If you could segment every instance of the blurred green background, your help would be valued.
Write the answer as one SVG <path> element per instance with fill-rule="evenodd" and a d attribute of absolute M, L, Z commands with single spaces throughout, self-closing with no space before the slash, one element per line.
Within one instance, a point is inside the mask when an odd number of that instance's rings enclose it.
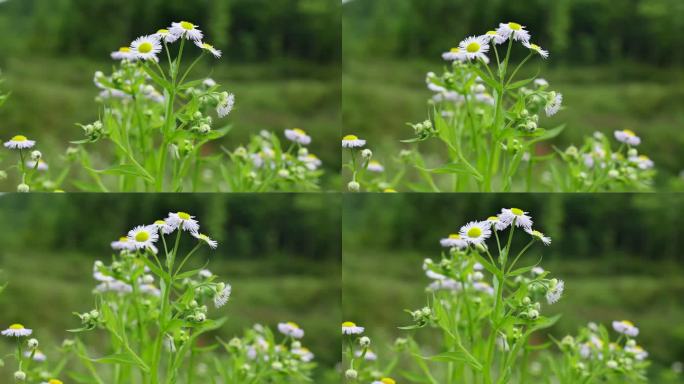
<path fill-rule="evenodd" d="M 207 40 L 223 51 L 224 57 L 219 60 L 205 60 L 193 73 L 194 77 L 210 76 L 236 95 L 236 108 L 227 120 L 233 124 L 233 132 L 219 143 L 231 148 L 246 142 L 249 135 L 266 129 L 281 133 L 287 128 L 299 127 L 309 132 L 313 139 L 311 150 L 323 160 L 326 174 L 323 184 L 325 189 L 336 189 L 340 164 L 339 137 L 341 124 L 340 103 L 341 12 L 338 0 L 7 0 L 0 2 L 0 68 L 6 81 L 2 88 L 13 93 L 4 108 L 0 109 L 0 137 L 5 139 L 21 132 L 37 140 L 40 148 L 56 166 L 56 155 L 64 154 L 69 141 L 82 139 L 82 130 L 74 123 L 87 123 L 97 119 L 99 111 L 94 99 L 98 92 L 92 82 L 94 71 L 110 72 L 113 63 L 109 58 L 110 52 L 143 34 L 149 34 L 182 19 L 194 22 L 205 32 Z"/>
<path fill-rule="evenodd" d="M 381 358 L 394 338 L 406 334 L 397 328 L 412 323 L 404 309 L 422 308 L 426 302 L 425 288 L 429 283 L 421 267 L 424 258 L 439 259 L 441 250 L 439 240 L 469 221 L 483 219 L 505 207 L 518 207 L 530 212 L 536 228 L 554 239 L 550 247 L 534 246 L 521 260 L 522 266 L 534 263 L 543 257 L 540 265 L 551 272 L 552 276 L 565 280 L 566 289 L 561 302 L 541 309 L 546 314 L 562 314 L 561 320 L 547 332 L 559 338 L 592 321 L 608 324 L 614 320 L 632 319 L 640 329 L 639 342 L 649 353 L 655 364 L 649 371 L 653 383 L 675 362 L 684 360 L 684 308 L 681 303 L 684 292 L 684 241 L 682 237 L 684 196 L 676 194 L 618 194 L 610 195 L 534 194 L 462 194 L 450 195 L 428 194 L 347 195 L 343 199 L 343 317 L 366 327 Z M 431 332 L 422 333 L 424 345 L 429 346 L 437 340 Z M 525 243 L 519 243 L 513 249 L 520 249 Z"/>
<path fill-rule="evenodd" d="M 0 259 L 1 281 L 9 284 L 0 297 L 0 324 L 19 322 L 33 329 L 47 355 L 55 357 L 55 347 L 65 338 L 73 336 L 65 331 L 77 327 L 80 322 L 71 312 L 84 312 L 94 306 L 92 264 L 97 259 L 109 262 L 111 253 L 109 243 L 136 225 L 150 223 L 172 211 L 183 210 L 197 216 L 203 231 L 220 242 L 216 251 L 200 251 L 194 265 L 198 267 L 210 259 L 209 269 L 233 286 L 230 303 L 220 310 L 210 311 L 209 317 L 228 316 L 228 321 L 216 334 L 226 340 L 257 322 L 273 327 L 280 321 L 295 321 L 305 329 L 304 343 L 314 352 L 319 365 L 316 382 L 336 383 L 333 367 L 339 361 L 340 285 L 340 196 L 326 194 L 215 195 L 139 194 L 106 195 L 80 194 L 24 196 L 15 194 L 0 196 L 0 216 L 5 218 L 0 225 Z M 0 350 L 10 352 L 9 340 L 2 338 Z M 91 347 L 105 334 L 92 334 Z M 11 377 L 11 372 L 1 372 L 0 377 Z M 183 240 L 187 244 L 193 244 L 187 235 Z"/>
<path fill-rule="evenodd" d="M 425 75 L 429 70 L 440 74 L 445 65 L 440 54 L 457 45 L 466 36 L 481 34 L 498 26 L 499 22 L 516 21 L 528 27 L 534 41 L 551 52 L 550 58 L 542 63 L 540 59 L 531 60 L 522 76 L 532 76 L 538 70 L 564 98 L 564 109 L 552 119 L 542 119 L 542 127 L 554 127 L 566 122 L 567 128 L 552 144 L 563 148 L 571 144 L 581 144 L 582 137 L 598 131 L 610 134 L 617 129 L 633 129 L 643 138 L 640 149 L 654 160 L 659 171 L 658 184 L 661 189 L 683 188 L 680 180 L 674 180 L 684 168 L 681 153 L 684 142 L 684 42 L 684 2 L 677 0 L 519 0 L 515 1 L 495 0 L 350 0 L 343 7 L 343 107 L 344 131 L 366 138 L 381 162 L 388 163 L 404 145 L 397 141 L 412 137 L 413 131 L 404 123 L 422 121 L 427 117 L 426 100 L 433 94 L 425 88 Z M 438 146 L 423 145 L 430 161 L 437 162 L 445 156 Z M 517 54 L 524 55 L 527 51 L 520 47 Z"/>

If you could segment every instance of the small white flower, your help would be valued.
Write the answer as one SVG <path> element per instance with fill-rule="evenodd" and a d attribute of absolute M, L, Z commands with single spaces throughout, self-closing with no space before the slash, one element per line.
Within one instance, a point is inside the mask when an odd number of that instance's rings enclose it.
<path fill-rule="evenodd" d="M 538 276 L 542 275 L 545 271 L 542 267 L 534 267 L 533 269 L 532 267 L 531 273 L 536 276 Z"/>
<path fill-rule="evenodd" d="M 466 57 L 462 49 L 458 47 L 453 47 L 455 48 L 451 48 L 448 52 L 444 52 L 442 55 L 443 60 L 448 61 L 463 61 L 467 58 Z M 446 90 L 442 87 L 439 87 L 443 90 Z"/>
<path fill-rule="evenodd" d="M 213 45 L 199 41 L 195 41 L 195 45 L 204 50 L 210 53 L 216 58 L 220 58 L 222 54 L 221 50 L 216 49 Z"/>
<path fill-rule="evenodd" d="M 43 362 L 47 359 L 46 355 L 42 352 L 38 350 L 34 351 L 36 352 L 29 351 L 25 351 L 24 353 L 24 357 L 30 358 L 32 353 L 33 355 L 33 360 L 39 362 Z"/>
<path fill-rule="evenodd" d="M 553 282 L 547 291 L 546 296 L 547 301 L 549 304 L 553 304 L 559 301 L 564 291 L 564 280 L 551 280 Z"/>
<path fill-rule="evenodd" d="M 137 249 L 150 249 L 154 250 L 157 248 L 153 245 L 158 239 L 159 237 L 156 226 L 152 225 L 140 225 L 129 231 L 128 236 L 128 240 L 132 242 L 134 247 Z"/>
<path fill-rule="evenodd" d="M 163 41 L 167 43 L 172 43 L 178 40 L 179 36 L 172 33 L 167 29 L 159 29 L 153 36 L 160 40 L 161 41 Z"/>
<path fill-rule="evenodd" d="M 632 337 L 636 337 L 639 333 L 639 329 L 631 322 L 626 320 L 620 321 L 613 321 L 612 324 L 613 327 L 616 332 Z"/>
<path fill-rule="evenodd" d="M 459 234 L 450 234 L 447 238 L 443 238 L 439 241 L 441 246 L 447 248 L 453 248 L 462 249 L 468 246 L 468 242 Z"/>
<path fill-rule="evenodd" d="M 298 348 L 294 348 L 292 349 L 292 353 L 297 356 L 303 361 L 305 362 L 309 362 L 313 360 L 314 358 L 314 354 L 307 348 L 302 347 Z"/>
<path fill-rule="evenodd" d="M 502 36 L 503 40 L 501 40 L 501 44 L 511 38 L 517 41 L 525 42 L 529 42 L 530 38 L 529 32 L 524 28 L 526 27 L 514 22 L 510 22 L 508 23 L 500 23 L 499 27 L 496 31 L 498 35 Z"/>
<path fill-rule="evenodd" d="M 354 322 L 348 321 L 342 323 L 342 334 L 345 335 L 358 335 L 363 333 L 365 329 L 364 327 L 357 326 Z"/>
<path fill-rule="evenodd" d="M 561 93 L 551 92 L 548 100 L 545 106 L 545 112 L 547 116 L 552 116 L 556 114 L 560 109 L 563 101 L 563 97 Z"/>
<path fill-rule="evenodd" d="M 366 350 L 366 352 L 364 356 L 364 360 L 369 361 L 376 361 L 377 359 L 377 354 L 370 350 Z M 358 349 L 355 353 L 356 358 L 360 358 L 362 354 L 362 351 L 358 351 Z"/>
<path fill-rule="evenodd" d="M 219 117 L 223 118 L 229 115 L 234 107 L 235 101 L 235 95 L 232 93 L 230 93 L 225 96 L 217 106 L 216 110 Z"/>
<path fill-rule="evenodd" d="M 173 22 L 171 27 L 169 29 L 170 33 L 175 35 L 181 38 L 197 41 L 201 41 L 203 37 L 202 31 L 198 29 L 196 25 L 186 21 L 179 22 Z"/>
<path fill-rule="evenodd" d="M 128 237 L 120 237 L 119 240 L 111 242 L 111 245 L 112 249 L 121 251 L 124 250 L 134 250 L 135 246 L 133 242 L 128 239 Z"/>
<path fill-rule="evenodd" d="M 546 236 L 542 233 L 539 231 L 531 229 L 525 228 L 525 231 L 529 234 L 535 238 L 539 240 L 544 244 L 546 245 L 550 245 L 552 241 L 550 237 Z"/>
<path fill-rule="evenodd" d="M 195 233 L 199 231 L 199 227 L 198 221 L 193 218 L 195 217 L 185 212 L 176 212 L 174 213 L 169 213 L 167 219 L 165 219 L 166 223 L 174 228 L 180 228 L 191 233 Z"/>
<path fill-rule="evenodd" d="M 549 53 L 548 51 L 543 49 L 539 46 L 535 44 L 526 42 L 523 42 L 523 45 L 527 48 L 539 54 L 541 57 L 545 59 L 549 57 Z"/>
<path fill-rule="evenodd" d="M 489 42 L 494 41 L 495 44 L 501 44 L 506 41 L 505 37 L 497 33 L 497 31 L 491 30 L 484 35 L 483 35 Z"/>
<path fill-rule="evenodd" d="M 110 56 L 114 60 L 134 60 L 136 59 L 136 55 L 132 52 L 130 47 L 120 47 L 119 50 L 112 52 Z"/>
<path fill-rule="evenodd" d="M 489 60 L 486 55 L 489 50 L 489 41 L 486 37 L 482 36 L 472 36 L 465 39 L 460 43 L 459 48 L 467 60 L 474 60 L 480 59 L 486 62 Z"/>
<path fill-rule="evenodd" d="M 491 224 L 486 221 L 473 221 L 463 226 L 460 230 L 459 234 L 464 240 L 470 244 L 475 245 L 482 244 L 487 239 L 491 236 Z"/>
<path fill-rule="evenodd" d="M 380 173 L 384 172 L 385 168 L 382 164 L 375 160 L 372 160 L 368 163 L 367 170 L 371 172 Z"/>
<path fill-rule="evenodd" d="M 144 294 L 148 294 L 156 297 L 160 297 L 161 296 L 161 292 L 159 288 L 158 288 L 153 284 L 144 284 L 140 286 L 140 292 Z"/>
<path fill-rule="evenodd" d="M 20 135 L 16 135 L 6 142 L 4 144 L 5 147 L 11 149 L 25 149 L 32 148 L 35 144 L 35 140 L 29 140 L 26 136 Z"/>
<path fill-rule="evenodd" d="M 167 235 L 173 232 L 176 228 L 175 226 L 169 225 L 166 221 L 162 220 L 157 220 L 152 224 L 156 227 L 157 227 L 158 231 L 165 235 Z"/>
<path fill-rule="evenodd" d="M 636 164 L 639 169 L 645 170 L 653 168 L 654 164 L 654 163 L 649 157 L 644 155 L 639 155 L 641 156 L 634 156 L 629 158 L 630 162 Z"/>
<path fill-rule="evenodd" d="M 7 329 L 0 332 L 3 336 L 14 337 L 26 337 L 31 335 L 33 330 L 25 328 L 22 324 L 15 323 L 17 324 L 15 324 L 10 325 Z"/>
<path fill-rule="evenodd" d="M 510 224 L 510 223 L 505 221 L 501 219 L 497 216 L 489 216 L 486 221 L 488 222 L 493 226 L 495 230 L 500 231 L 501 231 L 507 228 Z"/>
<path fill-rule="evenodd" d="M 286 129 L 284 134 L 287 139 L 296 143 L 302 144 L 303 145 L 307 145 L 311 143 L 311 137 L 303 130 L 299 128 L 295 128 L 291 129 Z"/>
<path fill-rule="evenodd" d="M 305 165 L 310 171 L 314 171 L 319 168 L 322 164 L 322 161 L 314 154 L 308 154 L 305 156 L 300 156 L 299 155 L 298 160 L 302 161 Z"/>
<path fill-rule="evenodd" d="M 228 301 L 231 295 L 232 288 L 230 284 L 221 283 L 217 285 L 217 290 L 214 296 L 213 301 L 216 308 L 219 308 L 225 305 Z"/>
<path fill-rule="evenodd" d="M 205 279 L 208 279 L 215 275 L 209 270 L 207 269 L 203 269 L 199 271 L 199 276 Z"/>
<path fill-rule="evenodd" d="M 366 144 L 366 140 L 359 139 L 356 135 L 347 135 L 343 137 L 342 142 L 342 147 L 345 148 L 358 148 L 362 147 Z"/>
<path fill-rule="evenodd" d="M 205 243 L 212 249 L 216 249 L 218 245 L 217 241 L 210 238 L 207 235 L 195 232 L 191 232 L 192 236 Z"/>
<path fill-rule="evenodd" d="M 524 212 L 523 210 L 516 208 L 512 208 L 508 209 L 504 208 L 499 216 L 500 219 L 510 225 L 514 223 L 517 227 L 521 227 L 527 229 L 531 229 L 533 222 L 530 216 L 528 216 L 528 212 Z"/>
<path fill-rule="evenodd" d="M 292 337 L 296 339 L 300 339 L 304 336 L 304 332 L 299 326 L 299 325 L 293 322 L 288 322 L 284 323 L 278 323 L 278 331 L 285 335 Z"/>
<path fill-rule="evenodd" d="M 632 146 L 636 146 L 640 144 L 641 140 L 633 131 L 625 129 L 626 130 L 616 131 L 614 133 L 614 137 L 619 141 L 627 144 Z"/>
<path fill-rule="evenodd" d="M 40 171 L 47 171 L 49 168 L 48 164 L 41 159 L 37 160 L 30 160 L 26 161 L 26 167 L 30 169 L 34 169 Z"/>
<path fill-rule="evenodd" d="M 161 51 L 162 47 L 160 43 L 158 38 L 153 35 L 139 37 L 132 42 L 130 48 L 132 53 L 138 58 L 144 60 L 157 60 L 157 54 Z"/>
<path fill-rule="evenodd" d="M 542 78 L 538 78 L 534 80 L 534 84 L 538 87 L 540 88 L 544 87 L 548 87 L 549 85 L 548 81 Z"/>
<path fill-rule="evenodd" d="M 384 377 L 379 380 L 373 381 L 372 384 L 396 384 L 396 381 L 393 379 Z"/>
<path fill-rule="evenodd" d="M 207 88 L 211 88 L 217 85 L 216 81 L 211 78 L 207 78 L 201 83 Z"/>
<path fill-rule="evenodd" d="M 494 288 L 492 287 L 487 283 L 478 281 L 478 282 L 473 283 L 473 288 L 477 291 L 485 293 L 489 295 L 494 295 Z"/>
<path fill-rule="evenodd" d="M 103 294 L 108 292 L 112 292 L 116 293 L 123 294 L 131 293 L 133 290 L 132 286 L 128 284 L 118 280 L 111 281 L 105 281 L 101 283 L 94 288 L 94 292 L 97 293 Z"/>
<path fill-rule="evenodd" d="M 645 360 L 648 356 L 648 352 L 644 350 L 641 346 L 635 344 L 633 345 L 627 345 L 625 348 L 625 352 L 629 353 L 629 354 L 633 355 L 636 360 L 641 361 Z"/>

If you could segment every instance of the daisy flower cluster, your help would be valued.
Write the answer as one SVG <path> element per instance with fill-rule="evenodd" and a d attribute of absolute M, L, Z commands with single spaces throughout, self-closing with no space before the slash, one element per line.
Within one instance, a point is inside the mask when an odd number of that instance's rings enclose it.
<path fill-rule="evenodd" d="M 57 359 L 55 362 L 57 366 L 50 368 L 47 362 L 47 356 L 40 350 L 40 342 L 34 336 L 33 330 L 19 323 L 10 324 L 6 329 L 0 331 L 1 335 L 15 343 L 16 347 L 16 354 L 6 356 L 15 358 L 17 363 L 17 367 L 13 374 L 14 381 L 20 383 L 38 383 L 61 384 L 63 383 L 55 378 L 55 374 L 61 370 Z"/>
<path fill-rule="evenodd" d="M 638 344 L 636 339 L 640 330 L 631 322 L 626 320 L 612 321 L 611 329 L 595 323 L 590 323 L 586 326 L 581 328 L 577 336 L 566 336 L 556 343 L 563 354 L 563 364 L 567 367 L 565 371 L 571 374 L 570 379 L 578 381 L 584 381 L 591 377 L 603 382 L 646 382 L 646 370 L 649 365 L 648 352 Z"/>
<path fill-rule="evenodd" d="M 19 134 L 11 137 L 2 144 L 5 149 L 16 153 L 18 158 L 18 163 L 10 168 L 16 168 L 18 175 L 18 184 L 16 190 L 23 193 L 35 191 L 60 191 L 59 186 L 62 180 L 55 180 L 50 178 L 48 173 L 49 167 L 41 151 L 36 148 L 36 141 L 24 135 Z M 8 178 L 8 172 L 5 170 L 0 170 L 0 180 Z"/>
<path fill-rule="evenodd" d="M 314 190 L 318 189 L 319 180 L 322 173 L 321 167 L 323 163 L 308 147 L 312 140 L 310 135 L 301 128 L 293 128 L 284 130 L 285 142 L 271 132 L 263 130 L 257 135 L 253 135 L 246 146 L 240 146 L 228 154 L 231 160 L 231 167 L 223 166 L 222 173 L 229 190 L 263 191 L 268 190 Z"/>
<path fill-rule="evenodd" d="M 378 362 L 378 356 L 371 348 L 371 338 L 365 335 L 364 336 L 365 328 L 351 321 L 346 321 L 342 323 L 341 328 L 343 338 L 344 378 L 345 382 L 356 383 L 365 383 L 396 384 L 395 380 L 387 376 L 391 370 L 391 366 L 386 369 L 381 369 Z"/>
<path fill-rule="evenodd" d="M 581 147 L 571 146 L 559 154 L 568 167 L 569 173 L 563 178 L 557 177 L 553 180 L 565 190 L 574 190 L 590 192 L 637 190 L 648 190 L 652 188 L 655 175 L 654 162 L 646 155 L 639 152 L 638 145 L 642 142 L 635 132 L 629 130 L 615 131 L 612 138 L 600 132 L 595 132 L 592 137 L 587 138 Z M 618 148 L 614 149 L 613 141 L 618 141 Z"/>
<path fill-rule="evenodd" d="M 352 134 L 342 137 L 342 148 L 348 155 L 349 161 L 342 166 L 351 173 L 352 180 L 347 183 L 346 187 L 348 191 L 353 192 L 368 191 L 390 193 L 398 192 L 394 187 L 398 182 L 404 172 L 402 170 L 393 181 L 388 181 L 384 164 L 375 158 L 372 150 L 366 147 L 367 141 Z M 418 125 L 430 125 L 431 121 L 427 121 Z M 398 161 L 405 165 L 406 161 Z"/>

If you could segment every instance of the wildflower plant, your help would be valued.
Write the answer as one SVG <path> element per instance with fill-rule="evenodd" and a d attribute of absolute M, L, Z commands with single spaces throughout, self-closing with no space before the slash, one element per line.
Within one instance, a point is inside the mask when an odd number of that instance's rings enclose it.
<path fill-rule="evenodd" d="M 577 180 L 579 173 L 575 159 L 561 156 L 560 161 L 548 155 L 538 155 L 537 147 L 561 134 L 565 126 L 548 127 L 546 118 L 557 114 L 562 109 L 563 95 L 551 89 L 548 81 L 536 75 L 528 78 L 518 76 L 526 65 L 534 60 L 546 60 L 549 56 L 549 52 L 533 42 L 530 32 L 521 24 L 509 21 L 482 35 L 467 37 L 441 56 L 448 63 L 442 73 L 429 72 L 425 79 L 427 87 L 434 94 L 428 101 L 429 118 L 424 121 L 409 124 L 413 137 L 401 141 L 415 147 L 399 156 L 402 161 L 396 176 L 379 182 L 385 187 L 398 188 L 401 179 L 411 176 L 402 187 L 421 192 L 438 192 L 442 189 L 457 191 L 491 191 L 532 190 L 536 170 L 552 167 L 555 178 L 564 177 L 563 191 L 583 191 L 593 187 L 586 184 L 600 184 L 599 190 L 642 189 L 643 184 L 649 184 L 652 173 L 648 173 L 611 175 L 622 183 L 606 182 L 602 176 L 596 176 L 597 180 Z M 346 167 L 352 175 L 348 190 L 379 191 L 377 178 L 364 179 L 364 172 L 370 170 L 371 163 L 358 158 L 359 148 L 367 143 L 363 140 L 363 144 L 358 146 L 346 145 L 350 153 Z M 431 157 L 418 151 L 420 143 L 434 141 L 441 143 L 449 162 L 433 166 Z M 625 165 L 644 167 L 648 159 L 622 153 L 624 161 L 614 165 L 620 173 Z M 513 59 L 521 50 L 525 57 L 515 65 Z M 629 130 L 620 137 L 636 137 Z M 418 173 L 406 175 L 407 168 Z M 632 147 L 639 143 L 630 142 Z"/>
<path fill-rule="evenodd" d="M 14 379 L 18 382 L 58 384 L 47 379 L 59 374 L 80 382 L 103 384 L 139 383 L 144 384 L 210 382 L 233 383 L 310 383 L 315 365 L 314 354 L 303 345 L 304 330 L 294 323 L 286 323 L 288 331 L 279 326 L 279 334 L 259 324 L 227 342 L 217 338 L 214 344 L 208 334 L 219 329 L 228 318 L 213 315 L 226 306 L 232 296 L 232 287 L 206 268 L 206 263 L 197 263 L 201 250 L 210 252 L 218 247 L 218 242 L 200 231 L 200 225 L 193 215 L 183 212 L 172 212 L 165 219 L 132 228 L 128 233 L 111 243 L 112 253 L 111 262 L 94 261 L 92 275 L 97 284 L 93 290 L 95 301 L 94 308 L 75 314 L 81 325 L 71 331 L 77 337 L 65 341 L 61 349 L 62 359 L 54 370 L 32 368 L 38 352 L 34 339 L 25 340 L 34 332 L 20 324 L 10 325 L 1 335 L 16 338 L 18 369 Z M 63 373 L 66 361 L 81 362 L 82 369 Z M 86 334 L 95 333 L 100 343 L 94 347 L 87 344 Z M 189 268 L 192 265 L 204 264 L 198 268 Z M 183 246 L 189 241 L 191 246 Z"/>
<path fill-rule="evenodd" d="M 265 149 L 252 153 L 240 147 L 234 152 L 224 151 L 230 165 L 226 167 L 224 154 L 208 156 L 206 148 L 216 146 L 214 142 L 228 134 L 232 125 L 225 122 L 235 107 L 236 99 L 234 94 L 224 90 L 211 78 L 190 79 L 193 70 L 204 57 L 220 59 L 223 53 L 207 42 L 204 35 L 197 25 L 183 20 L 149 35 L 142 36 L 111 54 L 112 59 L 118 62 L 110 74 L 95 72 L 94 82 L 100 92 L 96 99 L 100 105 L 100 118 L 88 124 L 79 124 L 85 137 L 72 143 L 78 145 L 78 150 L 73 155 L 82 165 L 89 176 L 89 181 L 79 180 L 75 183 L 79 189 L 91 191 L 171 191 L 222 190 L 289 189 L 315 189 L 321 162 L 307 153 L 302 159 L 296 152 L 278 153 L 274 174 L 286 181 L 275 183 L 270 172 L 260 171 L 260 167 L 250 161 L 248 169 L 243 163 L 253 155 L 261 155 Z M 103 168 L 98 164 L 107 162 L 98 155 L 104 151 L 99 147 L 93 152 L 93 143 L 104 141 L 112 144 L 113 165 Z M 279 152 L 278 144 L 271 141 L 269 150 Z M 197 56 L 188 64 L 184 61 L 191 52 Z M 215 177 L 220 171 L 226 182 L 222 184 Z M 306 142 L 298 141 L 299 146 L 309 144 L 310 139 Z"/>
<path fill-rule="evenodd" d="M 537 264 L 521 265 L 531 247 L 550 246 L 553 239 L 534 228 L 530 214 L 518 208 L 503 208 L 499 214 L 465 224 L 456 232 L 441 239 L 440 244 L 443 249 L 439 260 L 424 259 L 423 270 L 430 282 L 426 288 L 428 299 L 425 306 L 407 311 L 410 324 L 398 328 L 411 333 L 395 342 L 395 355 L 384 368 L 375 361 L 367 362 L 370 342 L 361 340 L 363 330 L 351 323 L 343 324 L 343 332 L 346 336 L 343 356 L 347 382 L 393 382 L 392 375 L 401 375 L 405 381 L 419 383 L 530 383 L 529 369 L 532 359 L 537 358 L 551 343 L 537 344 L 535 336 L 556 323 L 561 315 L 548 315 L 548 308 L 563 297 L 565 282 L 554 277 Z M 615 322 L 614 329 L 621 334 L 616 342 L 611 342 L 607 330 L 598 327 L 591 333 L 584 331 L 576 338 L 568 337 L 557 343 L 562 356 L 548 354 L 548 373 L 562 383 L 589 383 L 604 379 L 611 383 L 636 382 L 643 378 L 647 355 L 633 340 L 639 331 L 632 323 Z M 440 342 L 430 348 L 421 347 L 414 334 L 431 329 L 431 340 L 437 335 Z M 600 346 L 590 345 L 591 338 L 602 339 Z M 398 372 L 398 361 L 405 370 Z"/>

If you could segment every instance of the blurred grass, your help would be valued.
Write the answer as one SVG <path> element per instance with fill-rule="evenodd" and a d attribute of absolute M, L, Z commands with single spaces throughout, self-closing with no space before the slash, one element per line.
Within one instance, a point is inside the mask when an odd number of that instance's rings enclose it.
<path fill-rule="evenodd" d="M 684 142 L 684 75 L 680 68 L 664 69 L 633 64 L 606 66 L 542 67 L 539 76 L 549 80 L 551 89 L 559 91 L 564 95 L 564 109 L 552 119 L 541 119 L 541 127 L 554 127 L 563 123 L 567 124 L 566 130 L 550 144 L 564 148 L 571 144 L 581 144 L 582 137 L 600 131 L 610 135 L 616 129 L 633 129 L 642 137 L 642 145 L 638 148 L 654 160 L 659 171 L 658 184 L 663 187 L 684 168 L 681 153 Z M 426 101 L 432 94 L 425 87 L 425 74 L 430 71 L 441 73 L 444 63 L 440 61 L 398 60 L 349 60 L 344 61 L 342 80 L 344 133 L 354 133 L 367 140 L 380 161 L 388 164 L 403 146 L 398 140 L 412 138 L 412 131 L 404 123 L 422 121 L 428 117 Z M 444 151 L 440 146 L 427 143 L 421 145 L 422 151 L 432 162 L 444 162 Z M 521 71 L 520 78 L 534 75 L 537 69 L 536 65 L 528 65 L 526 74 Z"/>
<path fill-rule="evenodd" d="M 637 258 L 611 258 L 576 261 L 569 256 L 565 259 L 540 264 L 554 276 L 566 280 L 566 290 L 561 301 L 553 306 L 544 306 L 543 311 L 549 314 L 561 313 L 563 318 L 548 332 L 558 338 L 570 333 L 574 334 L 580 326 L 592 321 L 608 324 L 614 320 L 629 319 L 634 321 L 640 329 L 639 342 L 649 353 L 655 364 L 650 373 L 652 378 L 658 376 L 660 371 L 669 368 L 672 362 L 684 360 L 684 309 L 681 305 L 681 298 L 684 294 L 684 282 L 681 278 L 684 268 L 681 264 L 669 263 L 647 263 Z M 343 317 L 365 326 L 377 350 L 388 353 L 387 348 L 394 339 L 406 334 L 396 327 L 410 324 L 411 320 L 403 310 L 419 308 L 426 304 L 425 286 L 429 283 L 421 268 L 422 260 L 426 257 L 437 258 L 439 250 L 435 249 L 434 254 L 425 254 L 412 251 L 362 249 L 357 245 L 345 249 L 343 256 L 343 297 L 342 301 Z M 421 342 L 428 348 L 439 348 L 432 343 L 437 339 L 422 332 Z M 615 273 L 617 267 L 628 272 Z"/>
<path fill-rule="evenodd" d="M 275 260 L 232 260 L 228 257 L 212 256 L 211 271 L 232 284 L 233 292 L 229 303 L 220 310 L 210 310 L 210 317 L 228 316 L 228 321 L 215 335 L 226 340 L 257 323 L 274 327 L 280 321 L 295 321 L 307 331 L 303 343 L 313 351 L 319 364 L 316 382 L 333 383 L 337 381 L 323 381 L 323 377 L 330 374 L 339 359 L 340 286 L 340 264 L 303 261 L 294 257 Z M 72 337 L 66 330 L 75 328 L 80 324 L 71 312 L 82 312 L 92 309 L 95 301 L 91 291 L 97 283 L 92 279 L 92 264 L 97 258 L 91 254 L 69 253 L 34 253 L 30 252 L 13 252 L 4 254 L 2 258 L 3 278 L 9 285 L 0 297 L 0 320 L 1 324 L 19 322 L 33 329 L 48 357 L 55 356 L 54 347 L 60 345 L 62 339 Z M 104 333 L 88 336 L 92 347 Z M 10 351 L 11 345 L 4 338 L 0 347 L 3 351 Z M 11 372 L 3 372 L 0 367 L 0 377 L 10 377 Z"/>
<path fill-rule="evenodd" d="M 318 65 L 300 61 L 281 60 L 255 64 L 235 64 L 224 61 L 210 67 L 205 62 L 193 71 L 194 77 L 209 76 L 236 95 L 236 108 L 225 121 L 233 124 L 233 131 L 218 144 L 231 148 L 247 142 L 249 135 L 258 133 L 262 129 L 272 130 L 282 136 L 283 129 L 300 127 L 312 135 L 311 151 L 321 158 L 326 172 L 322 183 L 323 189 L 334 190 L 339 183 L 340 153 L 338 142 L 341 125 L 340 106 L 340 65 Z M 92 82 L 94 71 L 111 72 L 112 61 L 99 62 L 77 57 L 35 58 L 4 58 L 0 61 L 3 77 L 7 80 L 2 89 L 13 93 L 6 105 L 0 109 L 0 135 L 5 138 L 21 132 L 38 141 L 39 148 L 44 152 L 49 163 L 57 165 L 54 159 L 63 154 L 70 141 L 82 139 L 82 130 L 74 123 L 88 123 L 98 118 L 100 111 L 94 99 L 98 92 Z M 105 146 L 98 144 L 89 148 L 102 151 Z"/>

